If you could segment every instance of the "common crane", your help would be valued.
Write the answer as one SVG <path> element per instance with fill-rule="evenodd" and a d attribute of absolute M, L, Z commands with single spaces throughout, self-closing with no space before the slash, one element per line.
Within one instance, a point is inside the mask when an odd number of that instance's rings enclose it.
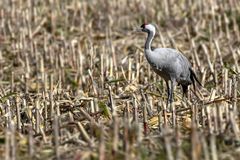
<path fill-rule="evenodd" d="M 186 96 L 188 92 L 188 86 L 192 84 L 193 84 L 194 89 L 195 91 L 195 80 L 201 87 L 201 84 L 197 78 L 196 75 L 192 69 L 191 65 L 187 58 L 181 53 L 178 51 L 174 49 L 168 48 L 157 48 L 153 50 L 152 51 L 151 44 L 156 32 L 155 26 L 152 24 L 142 24 L 141 27 L 141 31 L 147 33 L 147 38 L 145 44 L 144 53 L 145 51 L 145 56 L 147 60 L 155 72 L 162 77 L 165 81 L 167 85 L 167 92 L 168 94 L 167 105 L 172 103 L 173 101 L 173 95 L 174 89 L 176 85 L 177 84 L 182 86 L 183 94 L 183 96 Z"/>

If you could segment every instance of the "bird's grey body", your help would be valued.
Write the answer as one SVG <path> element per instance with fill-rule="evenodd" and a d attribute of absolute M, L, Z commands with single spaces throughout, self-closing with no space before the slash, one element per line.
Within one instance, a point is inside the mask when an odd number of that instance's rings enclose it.
<path fill-rule="evenodd" d="M 144 24 L 141 27 L 143 32 L 147 32 L 148 34 L 147 39 L 145 45 L 145 50 L 144 50 L 146 58 L 149 63 L 155 72 L 159 75 L 166 81 L 168 93 L 168 102 L 172 103 L 173 97 L 173 91 L 176 84 L 177 84 L 181 85 L 183 90 L 183 94 L 187 94 L 188 88 L 189 85 L 193 84 L 195 89 L 195 83 L 194 85 L 195 80 L 201 85 L 192 69 L 191 70 L 191 65 L 187 58 L 177 50 L 169 48 L 157 48 L 153 50 L 151 48 L 151 44 L 153 39 L 155 35 L 155 28 L 153 25 L 149 24 L 148 25 Z M 168 83 L 171 82 L 170 84 Z"/>
<path fill-rule="evenodd" d="M 190 84 L 191 82 L 189 68 L 190 68 L 190 64 L 185 56 L 184 56 L 179 52 L 176 50 L 169 48 L 157 48 L 151 52 L 147 50 L 145 52 L 146 57 L 151 66 L 155 72 L 159 75 L 166 81 L 170 80 L 175 79 L 177 83 L 184 84 Z"/>

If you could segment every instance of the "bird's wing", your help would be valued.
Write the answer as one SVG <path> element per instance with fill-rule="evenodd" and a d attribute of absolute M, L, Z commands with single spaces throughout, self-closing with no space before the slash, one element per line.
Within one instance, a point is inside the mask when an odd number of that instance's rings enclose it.
<path fill-rule="evenodd" d="M 152 65 L 153 63 L 156 67 L 156 68 L 161 70 L 168 74 L 171 74 L 182 79 L 183 78 L 189 77 L 189 69 L 191 66 L 191 65 L 187 58 L 182 54 L 178 51 L 174 49 L 168 48 L 158 48 L 154 50 L 153 51 L 153 56 L 151 57 L 152 61 Z"/>
<path fill-rule="evenodd" d="M 187 58 L 180 52 L 174 49 L 168 48 L 157 48 L 153 50 L 154 56 L 154 58 L 158 60 L 159 62 L 160 60 L 159 65 L 161 61 L 161 64 L 165 64 L 167 63 L 172 65 L 174 63 L 178 61 L 182 64 L 184 64 L 188 66 L 192 66 L 191 65 Z"/>

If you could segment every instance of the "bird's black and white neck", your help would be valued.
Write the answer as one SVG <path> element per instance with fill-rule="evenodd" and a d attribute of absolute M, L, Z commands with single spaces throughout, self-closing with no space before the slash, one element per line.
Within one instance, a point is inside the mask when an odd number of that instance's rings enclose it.
<path fill-rule="evenodd" d="M 156 30 L 154 26 L 151 24 L 145 24 L 141 25 L 141 27 L 143 32 L 147 32 L 148 34 L 147 39 L 145 45 L 145 50 L 148 51 L 152 51 L 151 48 L 151 44 L 153 39 L 155 35 Z"/>

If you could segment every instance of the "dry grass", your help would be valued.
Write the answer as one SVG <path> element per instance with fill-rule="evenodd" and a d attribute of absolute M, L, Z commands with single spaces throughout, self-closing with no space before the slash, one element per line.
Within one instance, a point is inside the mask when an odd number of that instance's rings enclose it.
<path fill-rule="evenodd" d="M 239 82 L 240 64 L 240 2 L 236 0 L 212 0 L 207 1 L 175 0 L 167 1 L 113 0 L 109 1 L 101 0 L 96 1 L 72 0 L 1 0 L 0 5 L 0 116 L 0 159 L 139 159 L 214 159 L 237 159 L 240 155 Z M 140 26 L 144 22 L 152 22 L 158 25 L 158 34 L 154 41 L 155 46 L 176 48 L 183 52 L 190 60 L 196 73 L 205 87 L 198 87 L 196 92 L 191 91 L 188 100 L 183 100 L 180 88 L 176 90 L 175 95 L 176 121 L 173 115 L 165 112 L 166 88 L 160 77 L 151 70 L 144 57 L 143 48 L 146 35 L 134 32 L 135 28 Z"/>

